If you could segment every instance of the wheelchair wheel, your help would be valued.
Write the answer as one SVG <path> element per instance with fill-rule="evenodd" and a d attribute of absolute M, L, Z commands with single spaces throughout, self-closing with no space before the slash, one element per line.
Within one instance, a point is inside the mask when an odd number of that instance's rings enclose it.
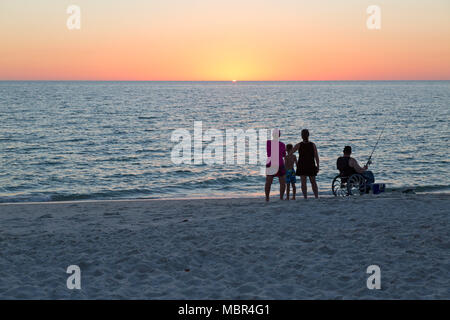
<path fill-rule="evenodd" d="M 366 182 L 362 175 L 358 174 L 354 174 L 348 179 L 347 186 L 347 191 L 349 196 L 362 195 L 366 192 Z"/>
<path fill-rule="evenodd" d="M 335 177 L 332 182 L 332 192 L 334 196 L 338 197 L 346 197 L 348 192 L 347 189 L 345 181 L 344 183 L 341 176 L 339 175 Z"/>

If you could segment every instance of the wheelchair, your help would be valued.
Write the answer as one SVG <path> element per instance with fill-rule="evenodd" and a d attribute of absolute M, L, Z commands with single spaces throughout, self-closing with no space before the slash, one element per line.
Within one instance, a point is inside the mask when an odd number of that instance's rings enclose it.
<path fill-rule="evenodd" d="M 356 173 L 349 176 L 344 176 L 340 174 L 335 177 L 332 182 L 332 192 L 334 196 L 338 197 L 338 196 L 342 197 L 351 196 L 362 195 L 367 193 L 368 187 L 366 180 L 361 174 Z"/>

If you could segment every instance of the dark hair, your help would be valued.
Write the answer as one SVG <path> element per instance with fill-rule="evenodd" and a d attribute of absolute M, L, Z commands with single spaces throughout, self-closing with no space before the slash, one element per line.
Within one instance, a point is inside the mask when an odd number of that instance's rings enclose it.
<path fill-rule="evenodd" d="M 305 141 L 308 141 L 309 135 L 309 130 L 307 129 L 303 129 L 301 132 L 302 139 Z"/>
<path fill-rule="evenodd" d="M 291 144 L 287 144 L 286 146 L 286 150 L 290 151 L 293 147 L 293 145 Z"/>
<path fill-rule="evenodd" d="M 346 155 L 350 155 L 352 153 L 352 149 L 351 146 L 345 146 L 343 150 L 343 153 Z"/>

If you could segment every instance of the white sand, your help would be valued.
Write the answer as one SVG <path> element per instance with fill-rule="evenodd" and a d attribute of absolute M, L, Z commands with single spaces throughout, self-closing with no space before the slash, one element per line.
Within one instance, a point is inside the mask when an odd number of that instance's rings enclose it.
<path fill-rule="evenodd" d="M 423 195 L 385 194 L 381 196 L 364 196 L 358 199 L 341 199 L 329 198 L 265 203 L 262 199 L 181 200 L 147 201 L 118 201 L 0 205 L 0 299 L 31 298 L 37 299 L 60 298 L 89 299 L 98 298 L 191 299 L 226 299 L 385 298 L 390 299 L 431 298 L 450 299 L 450 195 Z M 66 285 L 66 267 L 73 264 L 81 267 L 81 290 L 67 290 Z M 366 286 L 366 267 L 373 264 L 381 267 L 381 290 L 369 290 Z"/>

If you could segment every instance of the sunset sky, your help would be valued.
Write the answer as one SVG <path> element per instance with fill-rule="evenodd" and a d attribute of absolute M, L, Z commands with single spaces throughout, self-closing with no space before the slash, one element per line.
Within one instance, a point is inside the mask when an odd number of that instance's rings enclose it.
<path fill-rule="evenodd" d="M 330 0 L 129 0 L 0 0 L 0 80 L 259 80 L 333 80 L 450 79 L 450 0 L 348 0 L 344 1 Z M 81 7 L 81 30 L 69 30 L 65 24 L 69 16 L 65 11 L 71 3 Z M 367 15 L 366 10 L 369 5 L 381 6 L 381 30 L 369 30 L 366 26 Z"/>

